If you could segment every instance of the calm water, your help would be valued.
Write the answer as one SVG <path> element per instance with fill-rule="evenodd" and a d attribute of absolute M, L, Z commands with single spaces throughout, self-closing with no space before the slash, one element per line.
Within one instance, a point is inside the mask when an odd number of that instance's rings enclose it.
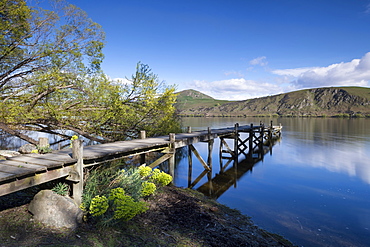
<path fill-rule="evenodd" d="M 272 148 L 272 155 L 266 154 L 263 160 L 255 164 L 252 169 L 247 169 L 237 182 L 227 186 L 229 189 L 217 196 L 219 202 L 238 209 L 243 213 L 251 217 L 255 224 L 265 229 L 284 236 L 299 246 L 370 246 L 370 119 L 339 119 L 273 118 L 274 124 L 282 123 L 283 127 L 282 139 Z M 258 124 L 261 120 L 267 123 L 271 121 L 267 118 L 183 118 L 184 126 L 192 126 L 192 130 L 233 126 L 237 122 L 241 124 Z M 177 186 L 187 187 L 189 183 L 188 161 L 186 157 L 177 164 L 175 180 Z M 213 150 L 213 166 L 212 177 L 220 173 L 220 166 L 218 150 L 220 142 L 216 141 Z M 193 169 L 190 182 L 194 181 L 204 170 L 197 159 L 193 155 Z M 206 161 L 207 155 L 207 143 L 199 143 L 194 145 Z M 206 175 L 193 188 L 198 189 L 209 180 Z"/>

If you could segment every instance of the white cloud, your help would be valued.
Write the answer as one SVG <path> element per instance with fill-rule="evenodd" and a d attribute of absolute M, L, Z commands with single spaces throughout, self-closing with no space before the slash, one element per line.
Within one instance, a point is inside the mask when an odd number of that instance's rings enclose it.
<path fill-rule="evenodd" d="M 266 61 L 266 57 L 264 56 L 260 56 L 262 57 L 258 57 L 254 59 L 249 62 L 252 65 L 256 65 L 265 66 L 269 63 Z"/>
<path fill-rule="evenodd" d="M 361 59 L 354 59 L 349 62 L 343 62 L 335 64 L 330 65 L 326 67 L 315 67 L 303 68 L 276 70 L 272 71 L 272 73 L 282 76 L 287 76 L 291 78 L 291 82 L 295 87 L 300 88 L 320 87 L 327 86 L 368 86 L 370 78 L 370 52 L 364 55 Z"/>
<path fill-rule="evenodd" d="M 237 100 L 244 100 L 249 98 L 253 98 L 265 96 L 274 94 L 279 93 L 282 91 L 280 87 L 276 85 L 268 83 L 263 82 L 259 82 L 251 80 L 247 80 L 243 78 L 239 78 L 237 79 L 233 79 L 216 81 L 210 82 L 197 80 L 189 87 L 213 97 L 216 99 Z"/>
<path fill-rule="evenodd" d="M 332 172 L 341 173 L 346 174 L 352 177 L 355 176 L 360 178 L 366 183 L 370 184 L 370 167 L 367 162 L 364 162 L 364 160 L 369 160 L 370 156 L 367 151 L 366 144 L 363 142 L 352 143 L 344 141 L 339 143 L 330 149 L 330 152 L 323 152 L 326 148 L 320 149 L 315 153 L 302 152 L 299 156 L 293 155 L 281 155 L 280 162 L 288 166 L 308 166 L 308 165 L 313 167 L 324 168 Z M 354 151 L 350 153 L 346 152 L 350 146 Z M 289 153 L 289 148 L 283 151 Z M 324 144 L 320 142 L 320 145 L 325 145 L 325 142 Z M 350 160 L 352 162 L 347 162 Z M 316 145 L 319 145 L 317 142 Z M 328 159 L 330 162 L 328 163 Z"/>

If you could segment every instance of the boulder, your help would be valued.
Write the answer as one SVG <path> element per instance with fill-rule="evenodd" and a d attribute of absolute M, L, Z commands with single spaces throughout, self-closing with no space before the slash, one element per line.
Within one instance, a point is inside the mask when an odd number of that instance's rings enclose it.
<path fill-rule="evenodd" d="M 71 198 L 59 195 L 54 192 L 50 190 L 42 190 L 36 194 L 34 198 L 29 205 L 28 209 L 33 215 L 34 220 L 42 223 L 48 226 L 55 228 L 67 228 L 72 230 L 76 229 L 79 223 L 82 223 L 83 213 L 79 207 Z"/>
<path fill-rule="evenodd" d="M 37 148 L 35 145 L 31 144 L 26 144 L 22 146 L 21 146 L 18 151 L 23 154 L 28 154 L 32 153 L 32 150 L 36 150 Z"/>

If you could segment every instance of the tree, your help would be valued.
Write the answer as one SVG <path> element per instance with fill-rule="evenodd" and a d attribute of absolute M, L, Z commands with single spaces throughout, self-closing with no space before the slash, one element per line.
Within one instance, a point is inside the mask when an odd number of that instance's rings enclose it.
<path fill-rule="evenodd" d="M 154 74 L 148 66 L 139 62 L 137 65 L 135 74 L 129 79 L 129 83 L 124 84 L 120 83 L 115 84 L 117 87 L 114 96 L 110 98 L 107 105 L 112 107 L 107 107 L 103 115 L 105 117 L 104 122 L 96 125 L 103 129 L 101 135 L 114 140 L 120 140 L 136 138 L 140 130 L 145 130 L 148 136 L 154 136 L 167 134 L 170 132 L 180 132 L 180 126 L 177 120 L 174 106 L 177 97 L 174 86 L 169 86 L 159 81 L 158 76 Z"/>
<path fill-rule="evenodd" d="M 104 33 L 100 26 L 87 17 L 85 12 L 73 5 L 61 0 L 50 1 L 52 10 L 46 10 L 36 6 L 32 7 L 27 6 L 24 0 L 0 0 L 0 27 L 2 31 L 0 35 L 0 90 L 8 89 L 13 86 L 18 86 L 17 82 L 26 76 L 41 71 L 47 71 L 51 69 L 57 69 L 72 72 L 93 72 L 100 68 L 100 64 L 103 58 L 102 49 L 104 45 Z"/>
<path fill-rule="evenodd" d="M 28 7 L 23 0 L 0 0 L 0 26 L 3 31 L 0 37 L 0 108 L 5 110 L 0 112 L 0 129 L 36 145 L 37 142 L 21 130 L 33 130 L 58 135 L 68 140 L 72 134 L 76 133 L 96 142 L 104 142 L 127 139 L 136 137 L 139 130 L 146 130 L 149 136 L 157 135 L 169 131 L 178 130 L 179 126 L 175 118 L 175 111 L 173 105 L 176 99 L 173 86 L 167 86 L 159 82 L 157 76 L 152 73 L 148 65 L 138 63 L 136 71 L 128 84 L 114 82 L 108 79 L 100 69 L 100 64 L 103 58 L 104 34 L 100 26 L 87 18 L 86 13 L 74 6 L 58 0 L 52 1 L 53 11 L 46 10 L 39 7 Z M 68 133 L 59 130 L 70 130 Z"/>
<path fill-rule="evenodd" d="M 65 93 L 67 88 L 69 93 L 73 90 L 79 90 L 84 77 L 95 73 L 100 70 L 100 64 L 103 58 L 104 33 L 99 25 L 90 20 L 84 12 L 75 6 L 63 1 L 50 1 L 51 10 L 45 10 L 36 5 L 31 7 L 27 6 L 26 2 L 22 0 L 0 0 L 0 27 L 2 31 L 0 35 L 0 106 L 3 110 L 0 114 L 0 129 L 33 143 L 37 142 L 17 130 L 20 126 L 25 126 L 46 113 L 47 105 L 39 106 L 55 92 L 60 92 L 59 96 Z"/>

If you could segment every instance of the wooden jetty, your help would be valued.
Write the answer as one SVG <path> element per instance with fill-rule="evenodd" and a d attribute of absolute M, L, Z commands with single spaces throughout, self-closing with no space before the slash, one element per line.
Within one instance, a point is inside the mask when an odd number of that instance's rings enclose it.
<path fill-rule="evenodd" d="M 211 152 L 212 153 L 214 139 L 221 138 L 220 155 L 226 153 L 230 156 L 229 159 L 237 159 L 239 154 L 243 154 L 247 155 L 254 152 L 254 150 L 273 137 L 281 134 L 282 126 L 273 126 L 271 122 L 270 126 L 266 127 L 262 124 L 253 127 L 253 124 L 240 126 L 236 123 L 234 127 L 215 129 L 210 129 L 192 132 L 189 126 L 187 133 L 174 134 L 172 133 L 168 136 L 164 136 L 149 138 L 145 138 L 145 132 L 141 132 L 141 139 L 139 139 L 87 146 L 83 146 L 82 140 L 78 139 L 73 141 L 73 146 L 69 149 L 61 150 L 46 154 L 31 154 L 12 157 L 5 160 L 0 160 L 0 196 L 8 194 L 40 184 L 57 179 L 64 178 L 73 183 L 72 194 L 75 201 L 79 204 L 81 201 L 81 197 L 83 189 L 83 169 L 86 167 L 100 164 L 105 162 L 136 155 L 140 155 L 141 159 L 140 163 L 145 164 L 145 154 L 153 152 L 158 152 L 162 153 L 161 157 L 149 165 L 152 168 L 168 160 L 171 175 L 173 175 L 176 149 L 189 145 L 189 155 L 194 154 L 199 160 L 206 170 L 212 170 Z M 199 142 L 208 142 L 208 158 L 206 163 L 193 145 Z M 233 138 L 235 144 L 232 150 L 225 141 L 226 138 Z M 248 138 L 244 140 L 239 138 L 242 132 L 249 133 Z"/>

